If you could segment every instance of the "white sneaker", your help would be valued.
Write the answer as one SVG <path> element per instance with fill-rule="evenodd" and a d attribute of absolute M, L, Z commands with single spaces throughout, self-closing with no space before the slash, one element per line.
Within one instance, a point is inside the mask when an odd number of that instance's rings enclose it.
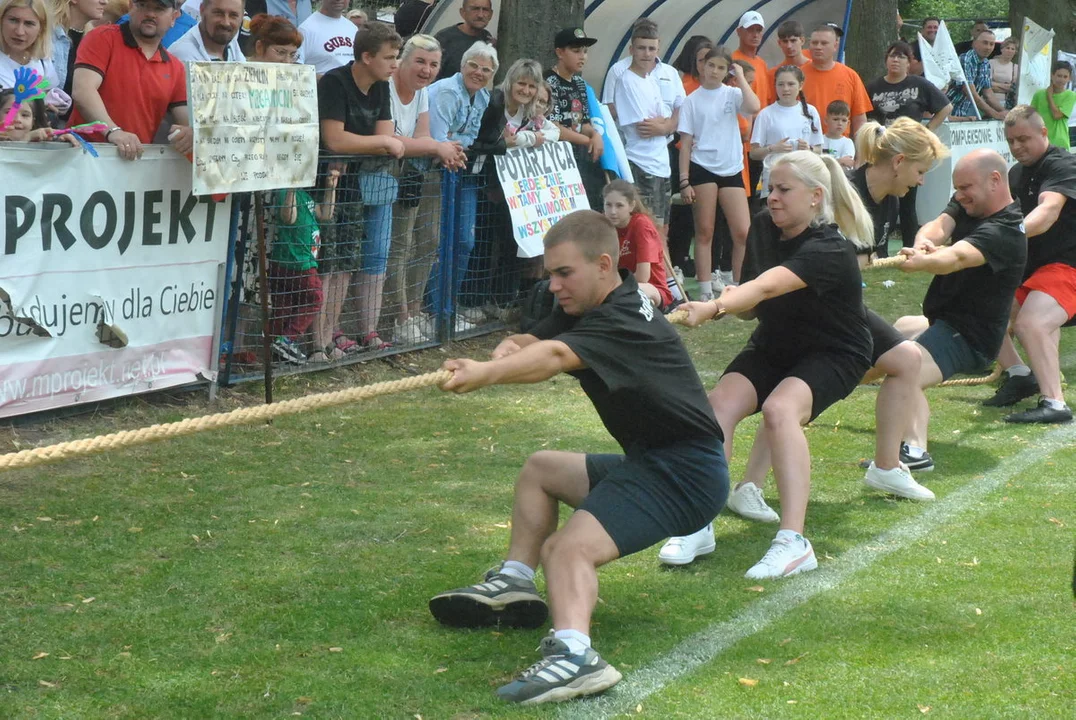
<path fill-rule="evenodd" d="M 816 569 L 817 561 L 810 542 L 797 533 L 793 538 L 778 536 L 773 540 L 770 548 L 761 560 L 746 572 L 745 578 L 759 580 L 781 578 Z"/>
<path fill-rule="evenodd" d="M 752 483 L 747 482 L 730 492 L 726 505 L 729 510 L 742 517 L 760 522 L 775 523 L 780 521 L 780 516 L 765 502 L 761 488 Z"/>
<path fill-rule="evenodd" d="M 458 313 L 454 316 L 454 332 L 459 333 L 467 332 L 474 329 L 477 325 L 467 320 L 462 314 Z"/>
<path fill-rule="evenodd" d="M 935 499 L 935 495 L 932 491 L 916 482 L 909 471 L 904 467 L 900 467 L 884 470 L 877 467 L 872 460 L 867 470 L 863 482 L 870 488 L 901 497 L 913 500 L 929 501 Z"/>
<path fill-rule="evenodd" d="M 481 324 L 486 321 L 486 315 L 483 309 L 478 307 L 457 307 L 457 318 L 462 318 L 473 327 Z"/>
<path fill-rule="evenodd" d="M 723 285 L 728 286 L 735 286 L 736 284 L 734 280 L 733 272 L 730 270 L 728 271 L 719 271 L 718 275 Z"/>
<path fill-rule="evenodd" d="M 685 278 L 683 272 L 679 266 L 673 266 L 673 274 L 675 278 L 679 285 L 683 286 L 685 283 Z"/>
<path fill-rule="evenodd" d="M 393 344 L 400 345 L 413 345 L 425 343 L 430 341 L 430 337 L 422 332 L 422 320 L 417 317 L 411 317 L 401 323 L 394 323 Z"/>
<path fill-rule="evenodd" d="M 660 549 L 658 558 L 663 564 L 676 566 L 689 564 L 699 556 L 712 553 L 716 548 L 712 523 L 708 523 L 704 528 L 688 536 L 670 538 Z"/>
<path fill-rule="evenodd" d="M 725 287 L 725 283 L 721 280 L 718 274 L 714 274 L 710 283 L 711 288 L 713 293 L 715 297 L 720 295 Z"/>

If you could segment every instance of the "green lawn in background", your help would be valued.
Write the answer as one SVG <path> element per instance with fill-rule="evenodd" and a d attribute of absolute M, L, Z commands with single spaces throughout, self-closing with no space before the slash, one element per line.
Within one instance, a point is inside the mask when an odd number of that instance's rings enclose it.
<path fill-rule="evenodd" d="M 544 717 L 596 712 L 593 703 L 524 709 L 504 706 L 492 691 L 534 660 L 541 632 L 449 631 L 431 620 L 425 602 L 438 591 L 474 581 L 504 554 L 515 474 L 528 454 L 542 448 L 590 451 L 616 450 L 574 379 L 563 376 L 543 385 L 492 388 L 467 396 L 446 395 L 432 389 L 60 464 L 0 475 L 0 718 L 203 718 L 216 717 L 407 718 Z M 1072 591 L 1075 451 L 1068 448 L 1042 456 L 962 514 L 797 607 L 627 711 L 651 717 L 954 717 L 1067 717 L 1076 703 Z M 654 548 L 602 570 L 601 598 L 592 632 L 596 647 L 632 681 L 632 673 L 670 653 L 693 634 L 734 617 L 801 579 L 756 584 L 742 575 L 767 549 L 774 530 L 723 513 L 716 522 L 719 551 L 684 569 L 660 568 Z M 928 507 L 884 498 L 862 488 L 857 461 L 872 452 L 874 389 L 864 388 L 826 412 L 807 431 L 813 458 L 813 487 L 807 527 L 825 573 L 890 529 L 922 518 Z M 992 387 L 932 390 L 932 445 L 939 471 L 921 477 L 942 500 L 996 472 L 1002 458 L 1035 449 L 1053 429 L 1002 424 L 1003 411 L 979 407 Z M 260 389 L 253 384 L 228 392 L 215 408 L 195 398 L 168 405 L 134 398 L 85 417 L 3 431 L 4 450 L 186 417 L 257 402 Z M 753 325 L 730 319 L 683 333 L 708 387 L 742 345 Z M 866 274 L 868 303 L 890 320 L 916 309 L 926 288 L 925 279 L 879 270 Z M 402 376 L 398 369 L 377 363 L 278 382 L 279 399 Z M 455 353 L 479 358 L 497 341 L 492 338 L 402 357 L 420 373 Z M 756 420 L 748 420 L 739 433 L 731 474 L 739 477 Z M 1062 345 L 1063 367 L 1072 378 L 1076 361 L 1067 332 Z"/>

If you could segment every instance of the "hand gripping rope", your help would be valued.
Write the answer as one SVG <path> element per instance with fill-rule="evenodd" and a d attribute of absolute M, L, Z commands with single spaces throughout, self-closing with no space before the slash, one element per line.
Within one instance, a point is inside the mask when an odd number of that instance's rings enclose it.
<path fill-rule="evenodd" d="M 167 438 L 183 436 L 214 429 L 271 420 L 278 417 L 347 404 L 376 397 L 395 394 L 432 386 L 440 386 L 453 376 L 452 371 L 440 370 L 422 375 L 327 393 L 322 393 L 276 403 L 262 405 L 156 425 L 0 455 L 0 472 L 66 460 L 92 454 L 125 448 Z M 946 381 L 943 386 L 986 384 L 997 379 L 1001 372 L 999 366 L 990 376 Z M 666 317 L 672 324 L 682 324 L 688 315 L 686 310 L 675 310 Z M 887 267 L 899 264 L 896 258 L 889 258 Z M 722 311 L 713 320 L 719 319 L 726 314 Z"/>

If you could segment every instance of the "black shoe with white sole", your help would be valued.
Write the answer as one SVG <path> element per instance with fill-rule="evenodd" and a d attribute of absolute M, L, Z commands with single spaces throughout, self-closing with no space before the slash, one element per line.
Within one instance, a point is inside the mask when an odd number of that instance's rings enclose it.
<path fill-rule="evenodd" d="M 546 623 L 548 615 L 548 605 L 538 594 L 534 582 L 501 573 L 499 567 L 487 571 L 484 582 L 442 593 L 429 600 L 430 611 L 439 622 L 448 626 L 465 628 L 499 626 L 537 629 Z"/>
<path fill-rule="evenodd" d="M 899 460 L 903 464 L 912 472 L 929 472 L 934 470 L 935 464 L 930 454 L 924 451 L 921 457 L 914 457 L 910 454 L 908 444 L 902 443 L 899 455 Z"/>

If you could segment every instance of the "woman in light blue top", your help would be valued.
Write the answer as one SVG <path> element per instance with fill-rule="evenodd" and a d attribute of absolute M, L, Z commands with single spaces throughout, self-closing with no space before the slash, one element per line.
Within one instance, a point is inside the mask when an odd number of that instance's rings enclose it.
<path fill-rule="evenodd" d="M 492 45 L 479 41 L 465 52 L 461 61 L 461 72 L 432 84 L 429 89 L 430 135 L 437 141 L 456 141 L 465 149 L 470 147 L 477 136 L 482 118 L 490 99 L 489 84 L 498 67 L 497 51 Z M 450 297 L 442 299 L 438 280 L 438 267 L 434 268 L 428 285 L 434 311 L 446 319 L 453 314 L 453 300 L 458 297 L 474 246 L 478 195 L 478 179 L 472 172 L 461 171 L 459 203 L 456 215 L 458 222 L 452 259 L 454 269 Z M 463 332 L 473 327 L 461 317 L 455 317 L 455 332 Z"/>

